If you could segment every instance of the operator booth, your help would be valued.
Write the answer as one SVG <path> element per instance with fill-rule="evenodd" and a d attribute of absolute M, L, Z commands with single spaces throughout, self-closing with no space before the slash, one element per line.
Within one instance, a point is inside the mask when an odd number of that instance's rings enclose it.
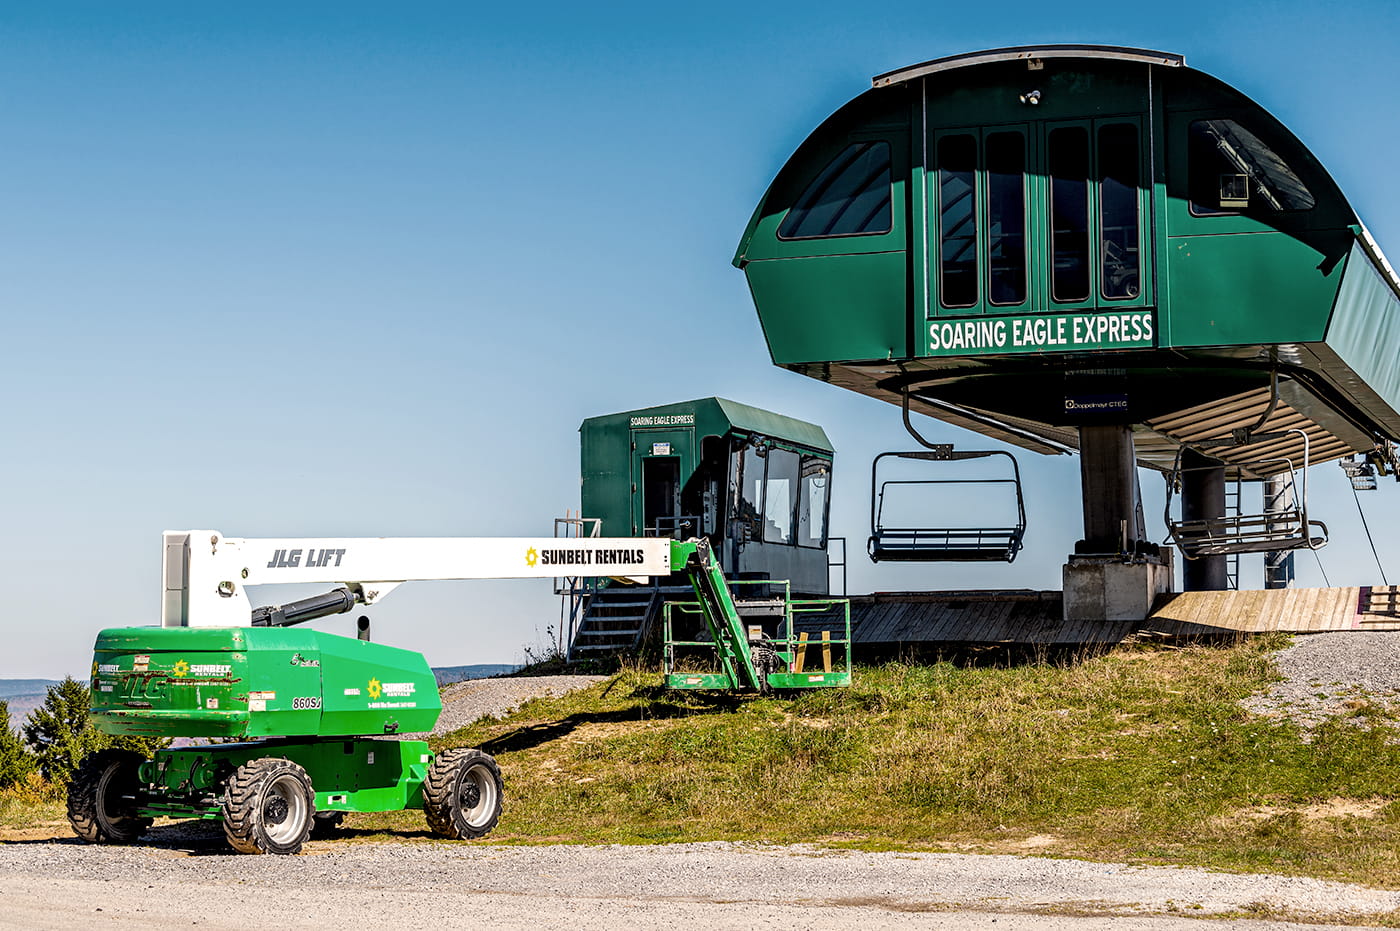
<path fill-rule="evenodd" d="M 832 568 L 844 570 L 844 539 L 839 537 L 841 562 L 831 563 L 828 523 L 834 455 L 831 443 L 820 426 L 721 398 L 713 397 L 589 418 L 581 426 L 582 517 L 565 522 L 571 534 L 700 540 L 715 557 L 717 569 L 733 588 L 736 615 L 743 617 L 744 630 L 734 636 L 748 640 L 759 665 L 758 680 L 776 682 L 762 657 L 780 660 L 786 688 L 849 682 L 849 614 L 844 601 L 828 599 Z M 732 669 L 720 677 L 669 674 L 686 665 L 685 655 L 712 653 L 718 644 L 709 640 L 691 582 L 675 575 L 638 586 L 585 577 L 564 580 L 565 619 L 562 624 L 571 657 L 639 650 L 657 628 L 662 628 L 668 683 L 677 688 L 711 688 L 736 678 Z M 726 670 L 738 660 L 717 657 Z"/>
<path fill-rule="evenodd" d="M 582 513 L 588 534 L 708 539 L 730 578 L 788 580 L 796 593 L 828 594 L 828 519 L 834 453 L 830 442 L 820 426 L 728 400 L 714 397 L 589 418 L 581 426 Z"/>

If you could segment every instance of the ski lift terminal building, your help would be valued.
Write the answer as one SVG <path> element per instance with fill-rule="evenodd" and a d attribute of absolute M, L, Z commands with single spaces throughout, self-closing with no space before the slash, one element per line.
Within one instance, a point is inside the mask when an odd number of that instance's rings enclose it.
<path fill-rule="evenodd" d="M 1389 470 L 1400 418 L 1400 281 L 1334 181 L 1298 138 L 1254 100 L 1169 53 L 1085 44 L 995 50 L 934 60 L 874 77 L 871 87 L 818 126 L 778 173 L 752 215 L 733 260 L 747 278 L 775 364 L 1038 453 L 1080 452 L 1085 534 L 1065 568 L 1066 615 L 1139 616 L 1171 579 L 1169 554 L 1147 541 L 1135 474 L 1138 464 L 1171 474 L 1183 497 L 1183 516 L 1171 524 L 1190 589 L 1222 588 L 1226 554 L 1316 547 L 1327 539 L 1298 494 L 1258 516 L 1225 514 L 1225 479 L 1277 482 L 1312 464 L 1362 453 Z"/>

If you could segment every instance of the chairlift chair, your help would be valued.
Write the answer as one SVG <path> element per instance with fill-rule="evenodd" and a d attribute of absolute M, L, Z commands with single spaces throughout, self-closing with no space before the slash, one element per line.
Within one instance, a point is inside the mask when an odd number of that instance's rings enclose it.
<path fill-rule="evenodd" d="M 1363 458 L 1359 461 L 1349 458 L 1338 461 L 1340 466 L 1349 480 L 1354 491 L 1376 491 L 1378 487 L 1376 472 L 1374 465 Z"/>
<path fill-rule="evenodd" d="M 1292 502 L 1286 508 L 1255 514 L 1224 515 L 1198 520 L 1173 520 L 1171 514 L 1172 496 L 1180 488 L 1183 474 L 1194 469 L 1182 469 L 1182 455 L 1187 447 L 1179 449 L 1172 471 L 1167 477 L 1167 491 L 1164 516 L 1170 537 L 1187 560 L 1222 555 L 1276 552 L 1304 549 L 1316 550 L 1328 543 L 1328 529 L 1323 522 L 1309 518 L 1307 508 L 1307 470 L 1309 455 L 1309 441 L 1305 430 L 1292 429 L 1283 432 L 1298 434 L 1303 440 L 1302 482 L 1298 482 L 1297 471 L 1291 458 L 1280 456 L 1266 457 L 1251 463 L 1230 463 L 1229 466 L 1244 471 L 1269 471 L 1287 475 L 1290 486 L 1301 491 L 1292 495 Z M 1277 439 L 1282 433 L 1252 435 L 1249 442 Z M 1284 464 L 1284 470 L 1259 468 Z M 1218 443 L 1200 443 L 1196 445 L 1224 445 L 1223 439 Z"/>
<path fill-rule="evenodd" d="M 1017 461 L 1010 453 L 1003 451 L 955 451 L 951 444 L 930 444 L 929 450 L 888 452 L 877 455 L 872 465 L 871 531 L 867 549 L 872 562 L 891 561 L 916 562 L 961 562 L 1014 561 L 1022 546 L 1026 524 L 1022 488 Z M 948 485 L 984 486 L 1009 486 L 1014 490 L 1017 518 L 1015 526 L 976 527 L 972 528 L 945 526 L 915 527 L 891 525 L 885 515 L 886 492 L 892 487 Z M 1011 462 L 1011 474 L 1004 477 L 941 479 L 880 479 L 881 461 L 889 458 L 938 462 L 979 459 L 993 456 L 1004 456 Z"/>

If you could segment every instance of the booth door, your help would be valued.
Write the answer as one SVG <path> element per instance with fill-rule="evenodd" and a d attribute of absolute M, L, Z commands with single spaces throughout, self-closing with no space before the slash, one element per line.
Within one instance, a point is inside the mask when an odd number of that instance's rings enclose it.
<path fill-rule="evenodd" d="M 695 536 L 695 526 L 687 528 L 680 525 L 685 516 L 681 507 L 681 491 L 685 478 L 694 468 L 693 431 L 653 431 L 639 432 L 634 435 L 633 506 L 633 534 L 647 536 Z"/>

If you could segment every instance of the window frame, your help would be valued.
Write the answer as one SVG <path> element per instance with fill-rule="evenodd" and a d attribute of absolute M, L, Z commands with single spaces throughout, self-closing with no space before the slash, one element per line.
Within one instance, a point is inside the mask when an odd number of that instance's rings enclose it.
<path fill-rule="evenodd" d="M 824 465 L 829 484 L 833 473 L 833 458 L 828 454 L 769 439 L 749 436 L 741 439 L 733 454 L 732 479 L 737 488 L 730 520 L 740 524 L 749 522 L 751 529 L 746 542 L 774 546 L 801 547 L 807 549 L 826 549 L 830 538 L 830 511 L 832 495 L 829 485 L 821 511 L 822 533 L 818 542 L 810 544 L 801 542 L 800 520 L 806 496 L 805 470 L 810 462 L 818 462 Z M 766 533 L 768 476 L 770 457 L 774 451 L 783 451 L 798 456 L 797 482 L 792 496 L 791 523 L 792 542 L 769 540 Z M 756 477 L 748 474 L 751 462 L 761 462 L 763 467 L 757 471 L 758 501 L 749 501 L 745 493 L 745 484 Z M 747 516 L 742 512 L 746 503 L 755 505 L 756 514 Z M 753 523 L 757 525 L 757 533 L 752 532 Z M 758 450 L 759 445 L 765 448 L 761 455 Z"/>
<path fill-rule="evenodd" d="M 831 484 L 833 473 L 833 460 L 810 452 L 800 453 L 798 506 L 795 527 L 795 540 L 797 546 L 809 549 L 825 549 L 829 539 L 829 514 L 831 503 Z M 802 522 L 803 506 L 808 503 L 808 466 L 813 463 L 821 463 L 827 484 L 822 504 L 821 515 L 821 533 L 814 544 L 803 543 Z"/>
<path fill-rule="evenodd" d="M 770 444 L 764 457 L 763 506 L 761 514 L 762 543 L 773 545 L 797 546 L 797 522 L 802 481 L 801 471 L 802 465 L 802 454 L 785 446 Z M 769 538 L 769 523 L 777 530 L 782 530 L 781 526 L 770 512 L 769 497 L 775 482 L 789 482 L 788 501 L 785 509 L 787 521 L 785 538 Z M 794 470 L 785 475 L 774 475 L 773 462 L 776 456 L 791 457 Z M 776 516 L 784 516 L 780 511 Z"/>
<path fill-rule="evenodd" d="M 1045 299 L 1048 313 L 1146 306 L 1152 304 L 1152 216 L 1150 208 L 1152 179 L 1148 137 L 1142 116 L 1135 114 L 1110 115 L 1042 123 L 1038 134 L 1041 147 L 1035 167 L 1043 173 L 1044 182 L 1037 206 L 1044 214 L 1043 234 L 1038 245 L 1043 263 L 1040 295 Z M 1053 245 L 1051 216 L 1053 183 L 1049 170 L 1049 137 L 1054 130 L 1068 127 L 1082 127 L 1088 136 L 1087 214 L 1089 237 L 1089 294 L 1084 300 L 1059 299 L 1053 293 Z M 1102 130 L 1114 125 L 1127 125 L 1135 130 L 1137 142 L 1138 183 L 1136 193 L 1139 288 L 1136 296 L 1109 297 L 1103 292 L 1104 224 L 1099 137 Z"/>
<path fill-rule="evenodd" d="M 1025 307 L 1030 299 L 1032 289 L 1034 248 L 1031 223 L 1033 203 L 1031 182 L 1033 150 L 1029 129 L 1025 124 L 1015 124 L 1008 126 L 987 127 L 983 130 L 979 151 L 982 164 L 980 180 L 986 192 L 984 226 L 987 238 L 978 246 L 986 251 L 983 286 L 987 308 L 996 308 L 996 312 L 1006 312 L 1013 308 Z M 1021 139 L 1021 185 L 1022 297 L 1016 302 L 1000 302 L 993 299 L 992 274 L 992 208 L 991 161 L 988 151 L 988 140 L 991 136 L 1017 134 Z"/>
<path fill-rule="evenodd" d="M 1046 184 L 1045 214 L 1047 291 L 1051 304 L 1073 307 L 1092 305 L 1095 300 L 1095 266 L 1098 210 L 1094 179 L 1096 172 L 1093 121 L 1083 120 L 1045 126 L 1043 168 Z M 1083 297 L 1059 297 L 1056 292 L 1055 176 L 1051 168 L 1051 140 L 1056 132 L 1078 131 L 1085 137 L 1083 192 L 1083 226 L 1085 278 Z"/>

